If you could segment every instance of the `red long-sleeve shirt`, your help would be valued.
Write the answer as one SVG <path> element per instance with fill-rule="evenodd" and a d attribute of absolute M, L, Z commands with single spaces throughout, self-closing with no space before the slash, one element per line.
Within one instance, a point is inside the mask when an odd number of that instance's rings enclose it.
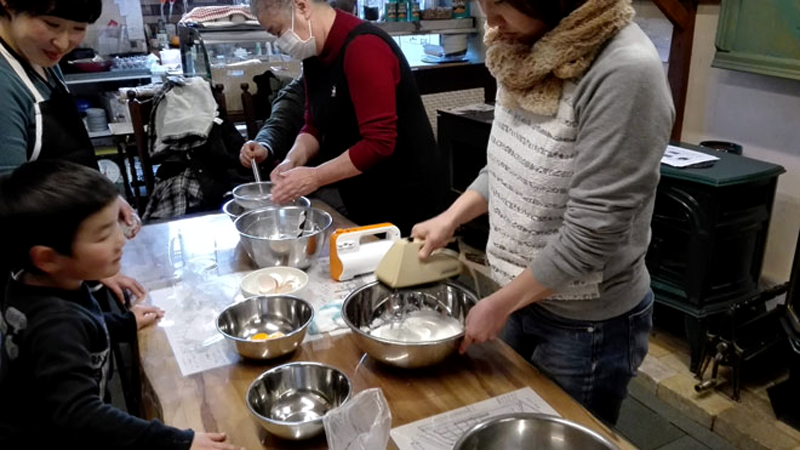
<path fill-rule="evenodd" d="M 344 69 L 362 140 L 350 147 L 350 158 L 355 167 L 363 172 L 389 156 L 394 152 L 397 136 L 396 88 L 400 80 L 400 68 L 398 59 L 387 43 L 377 36 L 371 35 L 360 35 L 353 39 L 348 46 L 344 61 Z M 330 64 L 337 58 L 348 35 L 362 21 L 353 15 L 336 10 L 336 17 L 319 57 L 323 64 Z M 309 96 L 306 96 L 305 125 L 301 131 L 313 135 L 320 141 L 320 133 L 314 123 L 310 110 Z"/>

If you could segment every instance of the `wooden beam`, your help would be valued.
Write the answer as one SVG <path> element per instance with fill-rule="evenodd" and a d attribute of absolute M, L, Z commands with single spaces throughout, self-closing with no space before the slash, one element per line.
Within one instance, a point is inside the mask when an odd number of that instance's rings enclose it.
<path fill-rule="evenodd" d="M 691 11 L 678 0 L 653 0 L 654 2 L 661 11 L 672 23 L 674 27 L 684 29 L 688 27 L 691 20 L 691 22 L 693 27 L 694 19 L 694 7 Z M 687 3 L 694 3 L 693 0 Z"/>
<path fill-rule="evenodd" d="M 672 133 L 672 140 L 680 141 L 688 86 L 697 5 L 695 0 L 690 0 L 679 6 L 686 11 L 686 22 L 683 27 L 674 26 L 669 59 L 668 79 L 672 92 L 673 99 L 676 110 L 676 117 Z M 654 0 L 658 3 L 668 3 L 664 0 Z M 672 3 L 677 3 L 677 0 L 671 0 Z"/>

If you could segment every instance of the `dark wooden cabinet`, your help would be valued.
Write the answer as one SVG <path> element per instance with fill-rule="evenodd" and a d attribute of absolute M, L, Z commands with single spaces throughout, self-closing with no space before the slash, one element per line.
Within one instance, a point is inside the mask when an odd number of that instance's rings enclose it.
<path fill-rule="evenodd" d="M 486 164 L 486 151 L 494 115 L 493 110 L 483 111 L 463 110 L 439 110 L 437 117 L 438 143 L 440 148 L 449 162 L 449 174 L 451 193 L 451 201 L 455 199 L 466 190 Z M 462 226 L 458 233 L 469 245 L 481 249 L 485 248 L 489 230 L 488 217 L 484 215 Z"/>

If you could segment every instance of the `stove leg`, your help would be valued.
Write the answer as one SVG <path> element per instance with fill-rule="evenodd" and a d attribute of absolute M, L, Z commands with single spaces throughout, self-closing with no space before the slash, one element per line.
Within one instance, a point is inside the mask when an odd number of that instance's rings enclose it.
<path fill-rule="evenodd" d="M 732 355 L 733 359 L 731 366 L 732 370 L 731 372 L 732 377 L 733 393 L 733 400 L 738 402 L 740 399 L 742 363 L 741 355 L 737 352 Z"/>
<path fill-rule="evenodd" d="M 686 336 L 690 347 L 690 372 L 697 374 L 700 363 L 702 362 L 704 349 L 707 337 L 708 325 L 706 320 L 693 317 L 688 314 L 684 316 L 684 324 Z"/>

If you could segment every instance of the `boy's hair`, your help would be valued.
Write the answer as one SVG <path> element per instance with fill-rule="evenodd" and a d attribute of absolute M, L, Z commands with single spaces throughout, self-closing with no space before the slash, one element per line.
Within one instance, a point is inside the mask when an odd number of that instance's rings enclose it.
<path fill-rule="evenodd" d="M 118 196 L 115 186 L 99 171 L 70 162 L 54 160 L 42 160 L 23 164 L 10 174 L 0 178 L 0 235 L 5 241 L 4 252 L 12 270 L 35 270 L 29 258 L 30 249 L 38 245 L 50 247 L 63 255 L 71 255 L 73 243 L 80 225 L 89 217 L 111 204 Z"/>
<path fill-rule="evenodd" d="M 90 23 L 94 23 L 100 16 L 102 12 L 102 0 L 6 0 L 6 6 L 0 5 L 0 15 L 10 19 L 12 13 L 24 13 L 33 16 L 49 15 L 77 22 Z"/>

